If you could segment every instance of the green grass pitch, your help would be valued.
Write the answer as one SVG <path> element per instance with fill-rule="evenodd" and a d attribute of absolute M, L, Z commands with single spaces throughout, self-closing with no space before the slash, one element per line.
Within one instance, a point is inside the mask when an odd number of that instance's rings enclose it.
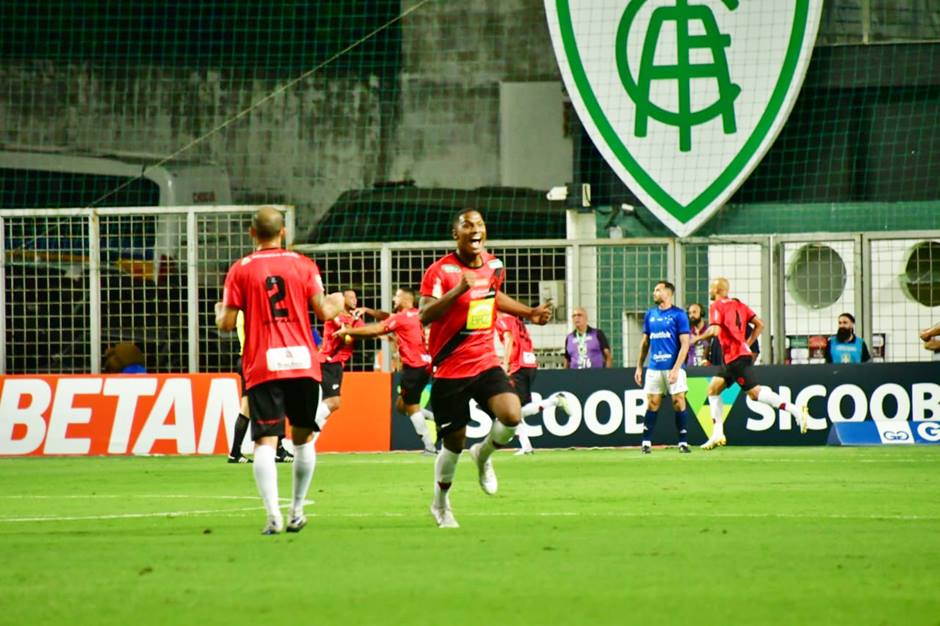
<path fill-rule="evenodd" d="M 483 495 L 468 455 L 462 457 L 451 498 L 460 530 L 438 530 L 429 513 L 433 459 L 412 454 L 320 455 L 309 504 L 310 523 L 299 535 L 260 536 L 264 518 L 249 465 L 228 465 L 219 457 L 0 459 L 0 624 L 438 624 L 443 625 L 538 624 L 940 624 L 940 447 L 866 448 L 729 448 L 683 455 L 666 448 L 644 457 L 636 449 L 541 451 L 529 458 L 497 453 L 498 496 Z M 280 465 L 281 497 L 289 497 L 290 467 Z"/>

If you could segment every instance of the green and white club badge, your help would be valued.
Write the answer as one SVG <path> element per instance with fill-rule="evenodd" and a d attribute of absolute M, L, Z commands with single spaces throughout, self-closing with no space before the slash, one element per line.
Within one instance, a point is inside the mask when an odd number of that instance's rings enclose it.
<path fill-rule="evenodd" d="M 822 0 L 544 0 L 556 57 L 570 98 L 593 142 L 622 180 L 661 221 L 680 237 L 692 233 L 722 206 L 763 158 L 782 128 L 796 100 L 810 60 L 821 15 Z"/>

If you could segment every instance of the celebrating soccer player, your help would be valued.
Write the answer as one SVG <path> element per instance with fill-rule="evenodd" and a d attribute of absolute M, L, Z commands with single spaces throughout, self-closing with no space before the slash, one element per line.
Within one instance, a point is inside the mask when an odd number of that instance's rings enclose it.
<path fill-rule="evenodd" d="M 753 371 L 753 355 L 751 347 L 763 330 L 763 322 L 746 304 L 735 298 L 728 298 L 730 283 L 726 278 L 717 278 L 710 283 L 709 292 L 712 303 L 710 310 L 710 327 L 695 339 L 696 343 L 718 336 L 725 363 L 709 384 L 708 395 L 713 424 L 713 434 L 700 448 L 708 450 L 727 444 L 723 429 L 723 407 L 720 394 L 723 389 L 738 382 L 752 400 L 789 412 L 800 426 L 801 433 L 806 433 L 809 416 L 807 407 L 786 402 L 777 394 L 770 389 L 761 387 L 756 381 Z M 753 330 L 748 338 L 747 331 L 749 323 L 753 325 Z"/>
<path fill-rule="evenodd" d="M 466 441 L 466 427 L 470 420 L 470 399 L 487 408 L 495 418 L 492 429 L 482 443 L 473 444 L 469 453 L 477 467 L 481 486 L 486 494 L 497 493 L 497 481 L 491 457 L 496 448 L 505 447 L 512 438 L 521 419 L 521 405 L 495 351 L 494 332 L 497 309 L 526 318 L 538 324 L 546 324 L 551 316 L 551 306 L 543 305 L 533 308 L 518 302 L 501 291 L 505 268 L 499 259 L 485 251 L 486 227 L 481 212 L 467 208 L 457 214 L 452 223 L 452 235 L 456 242 L 456 251 L 448 254 L 429 266 L 422 280 L 420 308 L 421 322 L 431 325 L 429 343 L 433 367 L 431 402 L 442 446 L 435 463 L 435 481 L 431 512 L 440 528 L 457 528 L 458 524 L 453 515 L 448 496 L 454 477 L 458 460 Z"/>
<path fill-rule="evenodd" d="M 343 310 L 343 294 L 324 296 L 322 282 L 317 265 L 307 257 L 280 248 L 285 232 L 283 215 L 273 207 L 261 207 L 253 217 L 250 232 L 257 245 L 256 251 L 233 263 L 226 277 L 222 302 L 216 303 L 216 324 L 220 330 L 229 331 L 235 329 L 238 312 L 244 312 L 246 335 L 243 356 L 243 372 L 249 401 L 252 437 L 255 443 L 253 474 L 268 517 L 262 533 L 273 536 L 284 529 L 283 517 L 279 507 L 276 458 L 277 437 L 285 433 L 285 417 L 290 420 L 294 452 L 292 501 L 287 528 L 288 532 L 299 532 L 305 525 L 304 503 L 314 472 L 316 459 L 313 438 L 318 428 L 315 419 L 321 374 L 310 326 L 309 307 L 323 320 L 332 319 Z"/>
<path fill-rule="evenodd" d="M 381 321 L 355 328 L 342 327 L 336 334 L 343 340 L 347 337 L 375 337 L 393 333 L 397 340 L 401 364 L 401 389 L 396 404 L 396 409 L 409 417 L 417 435 L 422 439 L 425 454 L 436 455 L 437 451 L 426 422 L 426 417 L 420 406 L 422 392 L 430 378 L 431 358 L 427 350 L 423 326 L 420 319 L 420 313 L 415 307 L 415 293 L 413 289 L 402 287 L 397 290 L 393 299 L 394 313 L 390 314 L 384 311 L 366 309 L 362 311 Z"/>
<path fill-rule="evenodd" d="M 329 416 L 340 408 L 342 382 L 345 365 L 353 355 L 353 340 L 338 334 L 341 328 L 359 328 L 365 324 L 355 312 L 358 304 L 357 293 L 350 289 L 343 292 L 344 304 L 342 312 L 334 318 L 324 323 L 323 339 L 319 354 L 322 372 L 322 402 L 316 411 L 316 420 L 320 431 L 322 431 Z"/>

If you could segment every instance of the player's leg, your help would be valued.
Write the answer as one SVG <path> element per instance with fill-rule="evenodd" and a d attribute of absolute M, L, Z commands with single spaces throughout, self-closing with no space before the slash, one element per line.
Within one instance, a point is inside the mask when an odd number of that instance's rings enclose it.
<path fill-rule="evenodd" d="M 294 455 L 285 448 L 283 444 L 284 438 L 283 436 L 278 438 L 276 450 L 276 462 L 281 463 L 292 463 L 294 459 Z"/>
<path fill-rule="evenodd" d="M 267 522 L 261 533 L 266 534 L 276 534 L 283 530 L 283 517 L 279 509 L 277 471 L 275 459 L 277 439 L 284 434 L 285 411 L 285 393 L 277 380 L 257 385 L 248 390 L 252 436 L 255 446 L 253 473 L 257 487 L 267 514 Z"/>
<path fill-rule="evenodd" d="M 749 388 L 745 387 L 749 397 L 753 400 L 766 404 L 777 409 L 781 409 L 790 413 L 800 428 L 801 435 L 807 432 L 809 416 L 808 408 L 784 401 L 781 397 L 769 388 L 763 387 L 753 380 L 753 374 L 749 373 L 745 378 L 749 381 L 745 384 L 754 385 Z"/>
<path fill-rule="evenodd" d="M 466 441 L 466 427 L 470 417 L 469 403 L 470 397 L 465 391 L 466 379 L 438 379 L 432 384 L 431 405 L 434 412 L 437 429 L 442 444 L 435 461 L 434 476 L 434 490 L 430 510 L 439 528 L 455 528 L 459 526 L 453 515 L 449 498 L 449 493 L 453 483 L 458 462 Z"/>
<path fill-rule="evenodd" d="M 532 400 L 531 390 L 536 374 L 536 368 L 521 368 L 512 374 L 512 383 L 521 403 L 521 420 L 516 432 L 516 436 L 520 444 L 520 448 L 517 454 L 530 454 L 535 451 L 525 430 L 524 418 L 528 416 L 534 415 L 542 410 L 542 405 Z"/>
<path fill-rule="evenodd" d="M 686 398 L 686 393 L 688 389 L 686 373 L 684 369 L 680 371 L 676 382 L 670 385 L 669 389 L 675 416 L 675 422 L 678 439 L 678 449 L 680 453 L 689 453 L 690 449 L 687 442 L 688 424 L 688 408 Z"/>
<path fill-rule="evenodd" d="M 228 463 L 251 463 L 252 460 L 242 454 L 241 449 L 250 424 L 249 414 L 250 412 L 247 395 L 241 396 L 240 412 L 235 423 L 231 448 L 228 457 Z"/>
<path fill-rule="evenodd" d="M 518 426 L 521 421 L 521 403 L 504 371 L 497 367 L 481 373 L 473 382 L 473 396 L 479 404 L 486 406 L 495 419 L 490 431 L 481 443 L 474 444 L 469 451 L 477 466 L 481 488 L 489 495 L 495 494 L 498 488 L 498 484 L 491 457 L 496 449 L 506 447 L 515 435 Z"/>
<path fill-rule="evenodd" d="M 397 410 L 407 415 L 424 447 L 423 454 L 436 455 L 437 451 L 426 422 L 426 416 L 420 406 L 421 395 L 430 375 L 425 368 L 402 368 L 400 395 L 396 403 Z"/>
<path fill-rule="evenodd" d="M 316 466 L 316 454 L 314 436 L 316 429 L 316 411 L 318 407 L 319 389 L 318 383 L 311 379 L 296 379 L 290 381 L 291 395 L 287 402 L 287 412 L 291 425 L 291 437 L 295 451 L 292 472 L 292 499 L 286 528 L 287 532 L 299 532 L 307 523 L 304 507 Z"/>
<path fill-rule="evenodd" d="M 700 448 L 708 450 L 727 444 L 723 429 L 724 411 L 723 404 L 720 395 L 723 390 L 729 382 L 724 376 L 725 369 L 723 368 L 718 375 L 711 379 L 707 392 L 713 428 L 712 433 L 708 440 Z"/>
<path fill-rule="evenodd" d="M 320 432 L 322 432 L 331 413 L 339 409 L 340 403 L 340 394 L 343 372 L 341 364 L 333 363 L 322 363 L 321 368 L 322 381 L 321 386 L 322 392 L 321 401 L 317 409 L 316 418 L 316 422 Z"/>
<path fill-rule="evenodd" d="M 665 377 L 666 372 L 661 370 L 647 369 L 644 384 L 644 390 L 647 396 L 647 409 L 644 416 L 644 426 L 641 445 L 641 451 L 646 454 L 651 453 L 651 444 L 663 396 L 666 390 Z"/>

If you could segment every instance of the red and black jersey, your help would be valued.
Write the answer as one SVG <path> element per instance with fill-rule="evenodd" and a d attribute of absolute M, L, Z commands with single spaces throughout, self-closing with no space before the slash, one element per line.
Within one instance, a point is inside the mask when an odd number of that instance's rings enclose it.
<path fill-rule="evenodd" d="M 710 308 L 710 323 L 720 327 L 719 339 L 725 363 L 729 363 L 742 356 L 752 356 L 752 352 L 748 346 L 746 340 L 748 322 L 756 316 L 752 309 L 736 298 L 714 300 Z"/>
<path fill-rule="evenodd" d="M 499 313 L 497 320 L 497 330 L 502 334 L 509 333 L 512 338 L 512 351 L 509 357 L 509 374 L 514 373 L 523 368 L 537 368 L 537 362 L 534 351 L 533 343 L 523 320 L 513 314 Z"/>
<path fill-rule="evenodd" d="M 363 321 L 347 312 L 345 312 L 324 323 L 323 340 L 321 346 L 321 361 L 327 363 L 338 363 L 344 366 L 347 361 L 352 357 L 353 349 L 353 342 L 348 343 L 334 335 L 343 326 L 350 328 L 360 327 L 364 325 Z"/>
<path fill-rule="evenodd" d="M 464 264 L 454 252 L 446 255 L 426 269 L 420 288 L 421 295 L 440 298 L 459 283 L 464 272 L 471 272 L 474 276 L 471 288 L 460 296 L 443 315 L 431 324 L 428 344 L 434 368 L 434 378 L 464 378 L 474 376 L 491 368 L 501 366 L 493 344 L 496 313 L 496 295 L 503 281 L 503 266 L 501 260 L 484 251 L 482 265 L 475 269 Z"/>
<path fill-rule="evenodd" d="M 277 248 L 260 250 L 244 257 L 232 265 L 225 280 L 223 298 L 224 306 L 241 310 L 244 316 L 245 337 L 242 360 L 246 389 L 270 380 L 293 378 L 310 378 L 319 381 L 321 377 L 316 348 L 312 339 L 309 312 L 311 297 L 324 292 L 317 264 L 301 254 Z"/>
<path fill-rule="evenodd" d="M 394 333 L 398 342 L 398 349 L 401 360 L 404 365 L 415 368 L 430 367 L 431 359 L 426 346 L 423 324 L 421 324 L 419 311 L 415 308 L 394 313 L 381 323 L 384 329 Z"/>

